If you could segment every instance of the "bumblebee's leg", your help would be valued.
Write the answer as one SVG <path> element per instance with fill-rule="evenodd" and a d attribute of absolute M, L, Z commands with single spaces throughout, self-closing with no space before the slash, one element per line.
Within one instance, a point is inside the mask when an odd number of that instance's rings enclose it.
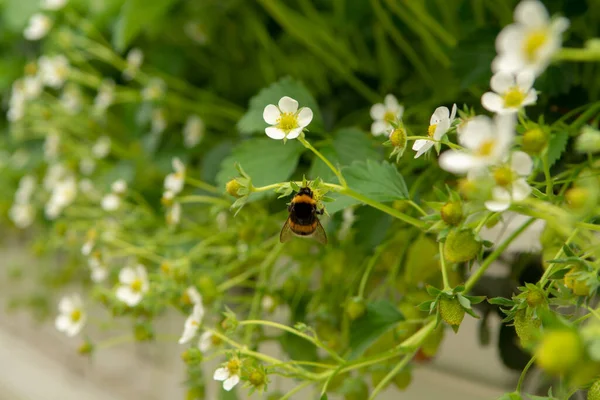
<path fill-rule="evenodd" d="M 319 209 L 321 210 L 316 210 L 315 213 L 319 215 L 323 215 L 324 213 L 324 209 Z"/>

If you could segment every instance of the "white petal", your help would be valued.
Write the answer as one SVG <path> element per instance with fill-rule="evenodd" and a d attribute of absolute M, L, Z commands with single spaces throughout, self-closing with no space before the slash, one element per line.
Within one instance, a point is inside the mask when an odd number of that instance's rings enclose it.
<path fill-rule="evenodd" d="M 374 136 L 378 136 L 387 133 L 388 130 L 391 129 L 391 125 L 385 121 L 381 120 L 374 122 L 371 127 L 371 131 Z"/>
<path fill-rule="evenodd" d="M 75 336 L 81 331 L 84 326 L 85 322 L 85 317 L 83 316 L 81 320 L 80 320 L 76 323 L 72 323 L 67 329 L 65 333 L 70 337 L 74 337 Z"/>
<path fill-rule="evenodd" d="M 202 321 L 205 311 L 202 304 L 200 303 L 199 303 L 195 305 L 192 312 L 192 316 L 200 323 Z"/>
<path fill-rule="evenodd" d="M 67 315 L 60 315 L 56 318 L 55 322 L 55 326 L 58 331 L 62 332 L 66 332 L 69 327 L 71 324 L 71 320 L 69 316 Z"/>
<path fill-rule="evenodd" d="M 413 143 L 412 150 L 418 151 L 419 150 L 428 143 L 431 141 L 423 139 L 418 139 Z"/>
<path fill-rule="evenodd" d="M 137 277 L 143 281 L 143 282 L 147 282 L 147 273 L 145 268 L 142 264 L 138 264 L 136 267 L 136 273 Z"/>
<path fill-rule="evenodd" d="M 75 306 L 72 301 L 71 297 L 64 296 L 60 301 L 58 307 L 60 313 L 63 314 L 69 314 L 74 310 Z"/>
<path fill-rule="evenodd" d="M 385 108 L 390 111 L 394 112 L 398 111 L 400 107 L 397 99 L 394 95 L 390 94 L 389 94 L 385 96 L 384 100 Z"/>
<path fill-rule="evenodd" d="M 518 74 L 516 78 L 516 83 L 519 88 L 524 92 L 527 92 L 532 88 L 535 78 L 534 74 L 530 71 L 525 70 L 519 73 Z"/>
<path fill-rule="evenodd" d="M 194 315 L 190 315 L 186 320 L 184 324 L 184 330 L 181 337 L 178 342 L 179 344 L 183 344 L 191 340 L 195 335 L 199 327 L 199 322 Z"/>
<path fill-rule="evenodd" d="M 497 212 L 501 212 L 507 210 L 510 206 L 510 201 L 506 201 L 502 200 L 503 201 L 486 201 L 484 204 L 486 208 L 490 211 Z"/>
<path fill-rule="evenodd" d="M 178 157 L 174 157 L 172 160 L 172 166 L 175 172 L 184 172 L 185 170 L 185 165 Z"/>
<path fill-rule="evenodd" d="M 490 86 L 494 92 L 499 94 L 503 94 L 515 85 L 515 78 L 513 74 L 504 72 L 499 72 L 494 74 L 490 82 Z"/>
<path fill-rule="evenodd" d="M 448 119 L 443 119 L 438 123 L 434 132 L 433 139 L 437 140 L 438 141 L 442 139 L 442 138 L 450 128 L 450 120 Z"/>
<path fill-rule="evenodd" d="M 502 97 L 495 93 L 491 92 L 487 92 L 483 94 L 481 100 L 482 106 L 489 111 L 496 113 L 504 109 L 504 101 Z"/>
<path fill-rule="evenodd" d="M 442 120 L 447 119 L 449 119 L 450 113 L 449 109 L 447 107 L 444 106 L 436 108 L 430 119 L 430 125 L 433 125 L 438 123 Z"/>
<path fill-rule="evenodd" d="M 191 286 L 186 289 L 186 293 L 189 298 L 194 305 L 200 304 L 201 306 L 202 302 L 202 297 L 201 295 L 195 287 Z"/>
<path fill-rule="evenodd" d="M 551 29 L 554 34 L 559 35 L 566 31 L 570 25 L 570 21 L 567 18 L 561 17 L 554 19 L 551 24 Z"/>
<path fill-rule="evenodd" d="M 136 274 L 133 268 L 129 267 L 124 267 L 119 273 L 119 281 L 124 284 L 129 284 L 133 282 L 136 278 Z"/>
<path fill-rule="evenodd" d="M 241 378 L 237 375 L 234 375 L 232 376 L 223 382 L 223 389 L 227 391 L 230 391 L 233 387 L 239 383 L 240 379 Z"/>
<path fill-rule="evenodd" d="M 494 120 L 496 127 L 496 136 L 497 142 L 494 148 L 494 157 L 501 159 L 505 157 L 513 142 L 515 133 L 516 113 L 510 114 L 499 114 L 495 116 Z"/>
<path fill-rule="evenodd" d="M 514 52 L 497 55 L 492 62 L 492 71 L 497 72 L 502 72 L 513 73 L 522 69 L 525 68 L 525 62 L 518 52 Z"/>
<path fill-rule="evenodd" d="M 270 125 L 276 125 L 277 121 L 281 114 L 280 110 L 275 105 L 271 104 L 270 104 L 265 107 L 265 108 L 263 112 L 263 120 Z"/>
<path fill-rule="evenodd" d="M 266 135 L 271 138 L 273 139 L 280 140 L 284 138 L 285 136 L 285 131 L 284 133 L 281 129 L 274 127 L 267 127 L 265 130 Z"/>
<path fill-rule="evenodd" d="M 530 89 L 522 103 L 522 106 L 525 106 L 533 104 L 537 101 L 537 92 L 534 90 L 536 89 Z"/>
<path fill-rule="evenodd" d="M 279 100 L 278 105 L 281 112 L 295 113 L 298 109 L 298 102 L 295 100 L 287 96 L 284 96 Z"/>
<path fill-rule="evenodd" d="M 472 150 L 477 150 L 483 142 L 494 139 L 495 136 L 494 131 L 494 126 L 491 119 L 486 116 L 476 116 L 469 120 L 464 128 L 460 138 L 463 145 Z"/>
<path fill-rule="evenodd" d="M 292 130 L 287 134 L 286 138 L 289 139 L 293 139 L 297 138 L 300 134 L 302 132 L 303 128 L 297 128 Z"/>
<path fill-rule="evenodd" d="M 426 143 L 418 150 L 414 157 L 414 158 L 418 158 L 419 157 L 428 151 L 434 144 L 434 142 L 425 140 Z"/>
<path fill-rule="evenodd" d="M 313 113 L 311 109 L 307 107 L 303 107 L 299 112 L 297 117 L 298 119 L 298 125 L 302 128 L 307 127 L 305 126 L 309 125 L 313 118 Z"/>
<path fill-rule="evenodd" d="M 219 381 L 223 381 L 229 378 L 229 370 L 226 368 L 222 368 L 219 368 L 214 372 L 213 379 Z"/>
<path fill-rule="evenodd" d="M 123 302 L 129 306 L 132 307 L 138 304 L 142 299 L 142 294 L 138 292 L 133 292 L 130 287 L 126 286 L 120 286 L 116 291 L 116 297 Z"/>
<path fill-rule="evenodd" d="M 209 332 L 204 332 L 200 337 L 199 341 L 198 346 L 201 352 L 205 352 L 209 350 L 212 345 L 212 334 Z"/>
<path fill-rule="evenodd" d="M 526 176 L 530 175 L 533 169 L 533 162 L 531 158 L 527 153 L 520 151 L 516 151 L 512 153 L 511 160 L 511 167 L 518 175 L 522 176 Z"/>
<path fill-rule="evenodd" d="M 377 103 L 372 106 L 370 110 L 370 115 L 373 120 L 383 120 L 386 111 L 385 106 L 381 103 Z"/>
<path fill-rule="evenodd" d="M 440 155 L 439 160 L 439 164 L 441 168 L 449 172 L 457 174 L 467 173 L 466 172 L 479 166 L 475 157 L 470 154 L 462 152 L 452 151 L 446 151 Z"/>
<path fill-rule="evenodd" d="M 547 11 L 543 4 L 537 0 L 523 0 L 515 7 L 514 16 L 515 21 L 532 28 L 538 28 L 546 26 L 549 20 L 549 16 Z"/>
<path fill-rule="evenodd" d="M 522 178 L 515 181 L 512 185 L 512 197 L 514 201 L 521 201 L 527 198 L 531 194 L 532 190 L 526 180 Z"/>
<path fill-rule="evenodd" d="M 450 118 L 450 122 L 451 122 L 455 119 L 457 111 L 457 105 L 455 104 L 453 104 L 451 113 Z"/>

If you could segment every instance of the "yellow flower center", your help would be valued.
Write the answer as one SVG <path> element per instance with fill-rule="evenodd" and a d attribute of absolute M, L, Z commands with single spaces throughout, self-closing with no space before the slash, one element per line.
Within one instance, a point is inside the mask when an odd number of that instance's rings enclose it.
<path fill-rule="evenodd" d="M 82 314 L 81 310 L 77 309 L 76 309 L 71 312 L 70 317 L 72 322 L 76 323 L 81 320 Z"/>
<path fill-rule="evenodd" d="M 477 155 L 486 157 L 487 156 L 491 155 L 495 145 L 495 141 L 493 140 L 487 140 L 482 143 L 479 147 L 477 151 Z"/>
<path fill-rule="evenodd" d="M 432 138 L 433 138 L 438 124 L 433 124 L 428 127 L 428 136 Z"/>
<path fill-rule="evenodd" d="M 282 113 L 277 121 L 277 127 L 283 131 L 288 132 L 298 127 L 298 123 L 297 116 L 293 113 L 288 113 L 290 112 L 286 113 Z"/>
<path fill-rule="evenodd" d="M 133 292 L 140 292 L 142 288 L 142 283 L 141 279 L 138 278 L 131 282 L 130 287 Z"/>
<path fill-rule="evenodd" d="M 210 339 L 213 346 L 217 346 L 221 344 L 222 343 L 222 339 L 215 335 L 211 335 Z"/>
<path fill-rule="evenodd" d="M 512 170 L 508 167 L 507 166 L 503 166 L 496 169 L 493 174 L 494 179 L 497 185 L 505 187 L 509 185 L 513 182 L 513 174 Z"/>
<path fill-rule="evenodd" d="M 548 33 L 546 29 L 541 29 L 529 33 L 523 44 L 523 51 L 527 60 L 531 62 L 535 61 L 540 48 L 547 42 L 548 38 Z"/>
<path fill-rule="evenodd" d="M 394 112 L 390 111 L 386 111 L 383 118 L 385 122 L 391 123 L 396 121 L 396 115 Z"/>
<path fill-rule="evenodd" d="M 226 367 L 231 375 L 236 375 L 239 373 L 241 366 L 241 362 L 239 359 L 235 358 L 227 362 Z"/>
<path fill-rule="evenodd" d="M 504 95 L 504 103 L 505 107 L 509 107 L 510 108 L 515 107 L 519 107 L 522 103 L 525 98 L 525 94 L 517 87 L 511 87 Z"/>

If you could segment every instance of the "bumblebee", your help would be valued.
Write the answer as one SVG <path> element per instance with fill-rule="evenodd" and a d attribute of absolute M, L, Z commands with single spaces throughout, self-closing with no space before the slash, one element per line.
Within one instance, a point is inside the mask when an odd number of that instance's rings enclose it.
<path fill-rule="evenodd" d="M 323 214 L 324 210 L 317 208 L 317 202 L 314 198 L 312 190 L 308 187 L 302 187 L 299 191 L 292 199 L 288 207 L 289 215 L 280 233 L 280 241 L 283 243 L 289 241 L 294 234 L 301 237 L 311 237 L 323 244 L 327 244 L 327 238 L 324 230 L 317 216 Z"/>

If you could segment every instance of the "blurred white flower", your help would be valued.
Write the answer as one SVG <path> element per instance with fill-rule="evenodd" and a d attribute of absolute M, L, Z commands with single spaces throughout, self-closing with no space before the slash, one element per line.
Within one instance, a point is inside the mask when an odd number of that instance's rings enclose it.
<path fill-rule="evenodd" d="M 159 108 L 152 111 L 151 124 L 151 133 L 157 135 L 162 133 L 166 129 L 167 125 L 166 115 L 164 109 Z"/>
<path fill-rule="evenodd" d="M 192 313 L 186 320 L 184 324 L 184 330 L 180 339 L 179 340 L 179 344 L 184 344 L 191 340 L 196 334 L 202 321 L 204 314 L 204 307 L 200 304 L 196 304 L 193 309 Z"/>
<path fill-rule="evenodd" d="M 79 165 L 79 169 L 82 174 L 87 176 L 92 174 L 95 171 L 96 167 L 96 163 L 94 159 L 90 158 L 84 158 L 80 160 Z"/>
<path fill-rule="evenodd" d="M 81 249 L 81 251 L 82 255 L 86 256 L 90 255 L 95 245 L 95 240 L 97 235 L 95 229 L 89 229 L 86 235 L 86 241 L 83 245 Z"/>
<path fill-rule="evenodd" d="M 594 128 L 586 124 L 581 130 L 581 134 L 577 137 L 575 145 L 574 147 L 576 151 L 583 154 L 590 153 L 592 154 L 600 152 L 600 130 Z"/>
<path fill-rule="evenodd" d="M 53 57 L 47 56 L 41 56 L 38 61 L 39 67 L 39 74 L 40 78 L 45 85 L 57 89 L 61 88 L 69 75 L 69 63 L 66 57 L 62 55 L 57 55 Z"/>
<path fill-rule="evenodd" d="M 514 114 L 508 114 L 504 115 L 496 115 L 494 121 L 485 116 L 477 116 L 468 121 L 462 133 L 459 137 L 459 142 L 465 147 L 467 151 L 460 151 L 452 150 L 444 152 L 439 159 L 440 166 L 445 170 L 453 173 L 460 174 L 485 169 L 487 166 L 494 165 L 506 158 L 514 137 L 515 121 Z"/>
<path fill-rule="evenodd" d="M 311 109 L 306 106 L 298 110 L 298 102 L 288 96 L 284 96 L 279 101 L 277 106 L 270 104 L 266 106 L 263 112 L 263 118 L 271 126 L 266 128 L 265 131 L 268 137 L 278 140 L 284 139 L 293 139 L 297 138 L 306 126 L 312 121 L 313 113 Z"/>
<path fill-rule="evenodd" d="M 126 181 L 122 179 L 120 179 L 112 183 L 111 188 L 112 191 L 117 194 L 124 194 L 127 190 L 128 186 Z"/>
<path fill-rule="evenodd" d="M 86 178 L 79 181 L 78 188 L 79 186 L 79 191 L 88 196 L 96 191 L 92 181 L 91 180 Z"/>
<path fill-rule="evenodd" d="M 180 203 L 176 202 L 175 202 L 167 209 L 166 218 L 166 223 L 170 226 L 176 226 L 180 223 L 181 219 L 181 213 L 182 211 Z"/>
<path fill-rule="evenodd" d="M 9 218 L 18 228 L 22 229 L 26 228 L 32 224 L 34 220 L 35 216 L 35 208 L 30 204 L 26 204 L 14 203 L 11 207 L 9 211 Z"/>
<path fill-rule="evenodd" d="M 56 163 L 49 166 L 46 172 L 43 182 L 43 186 L 47 191 L 51 191 L 60 179 L 67 175 L 67 170 L 64 165 L 59 163 Z"/>
<path fill-rule="evenodd" d="M 569 26 L 569 21 L 565 18 L 561 17 L 550 19 L 549 15 L 543 4 L 537 0 L 523 0 L 516 6 L 514 14 L 515 23 L 507 26 L 501 31 L 496 40 L 496 47 L 498 54 L 492 64 L 492 71 L 497 72 L 501 71 L 509 73 L 514 73 L 525 70 L 530 71 L 533 75 L 538 76 L 546 69 L 554 54 L 561 48 L 562 34 Z"/>
<path fill-rule="evenodd" d="M 184 26 L 184 31 L 188 37 L 197 43 L 201 45 L 206 44 L 208 38 L 204 29 L 201 24 L 194 21 L 188 21 Z"/>
<path fill-rule="evenodd" d="M 57 330 L 64 333 L 70 337 L 76 336 L 81 330 L 85 324 L 87 316 L 83 308 L 83 302 L 78 294 L 75 294 L 63 297 L 58 304 L 59 314 L 55 321 L 55 326 Z"/>
<path fill-rule="evenodd" d="M 34 192 L 37 184 L 35 177 L 31 175 L 25 175 L 20 179 L 18 188 L 15 194 L 15 202 L 21 204 L 26 204 L 30 202 L 30 199 Z"/>
<path fill-rule="evenodd" d="M 192 148 L 200 143 L 204 135 L 205 126 L 204 123 L 200 117 L 196 115 L 192 115 L 187 119 L 183 129 L 184 145 L 188 148 Z"/>
<path fill-rule="evenodd" d="M 201 352 L 207 352 L 213 345 L 213 336 L 211 332 L 206 331 L 200 336 L 198 344 L 198 347 Z"/>
<path fill-rule="evenodd" d="M 481 102 L 484 108 L 495 113 L 507 113 L 518 112 L 521 108 L 535 103 L 537 99 L 537 93 L 533 88 L 534 76 L 531 71 L 524 71 L 520 72 L 516 75 L 500 71 L 495 74 L 491 79 L 491 87 L 494 92 L 486 92 L 482 97 Z"/>
<path fill-rule="evenodd" d="M 391 123 L 400 121 L 404 112 L 404 107 L 398 103 L 397 98 L 391 94 L 385 96 L 383 103 L 378 103 L 373 105 L 370 110 L 370 116 L 374 121 L 371 127 L 371 133 L 376 136 L 386 134 L 393 128 Z"/>
<path fill-rule="evenodd" d="M 60 143 L 60 137 L 59 132 L 53 129 L 48 132 L 44 145 L 44 157 L 46 161 L 50 162 L 55 161 L 58 156 L 59 149 Z"/>
<path fill-rule="evenodd" d="M 94 252 L 98 254 L 92 254 L 88 259 L 88 265 L 91 271 L 91 277 L 92 281 L 96 283 L 100 283 L 104 281 L 108 275 L 108 269 L 104 263 L 102 262 L 100 254 L 98 252 Z"/>
<path fill-rule="evenodd" d="M 56 11 L 61 9 L 67 4 L 67 0 L 42 0 L 41 3 L 41 8 L 44 9 Z"/>
<path fill-rule="evenodd" d="M 106 157 L 110 153 L 111 145 L 111 141 L 110 137 L 106 136 L 100 136 L 92 147 L 92 154 L 98 159 L 102 159 Z"/>
<path fill-rule="evenodd" d="M 53 187 L 51 196 L 45 207 L 45 213 L 48 219 L 54 219 L 59 216 L 61 212 L 75 200 L 77 193 L 77 184 L 75 178 L 71 176 L 68 176 L 57 182 Z"/>
<path fill-rule="evenodd" d="M 34 41 L 45 37 L 51 28 L 53 24 L 53 20 L 49 17 L 45 15 L 40 13 L 36 13 L 31 16 L 29 20 L 28 24 L 24 31 L 24 37 L 28 40 Z"/>
<path fill-rule="evenodd" d="M 229 391 L 238 384 L 240 380 L 241 368 L 241 361 L 236 357 L 234 357 L 225 364 L 225 367 L 218 368 L 213 375 L 213 379 L 219 381 L 223 381 L 223 390 Z"/>
<path fill-rule="evenodd" d="M 98 90 L 98 92 L 94 100 L 94 112 L 97 116 L 105 113 L 106 111 L 114 101 L 115 93 L 115 82 L 111 79 L 105 79 L 101 84 Z"/>
<path fill-rule="evenodd" d="M 22 79 L 22 86 L 24 95 L 27 100 L 36 99 L 41 93 L 43 88 L 43 84 L 41 80 L 36 74 L 32 76 L 27 76 Z"/>
<path fill-rule="evenodd" d="M 414 159 L 419 157 L 426 152 L 444 137 L 444 135 L 448 132 L 455 117 L 457 108 L 455 103 L 452 108 L 452 113 L 446 106 L 439 107 L 435 110 L 430 119 L 430 124 L 428 128 L 428 136 L 433 140 L 420 139 L 415 141 L 412 147 L 416 152 Z"/>
<path fill-rule="evenodd" d="M 142 89 L 142 98 L 146 101 L 150 101 L 157 100 L 164 96 L 166 89 L 166 85 L 164 81 L 158 78 L 153 78 L 148 82 L 147 86 Z"/>
<path fill-rule="evenodd" d="M 61 95 L 60 100 L 62 106 L 68 113 L 73 115 L 78 113 L 82 108 L 83 99 L 82 96 L 81 91 L 77 85 L 71 84 L 67 84 L 64 88 Z"/>
<path fill-rule="evenodd" d="M 185 289 L 185 295 L 193 305 L 202 305 L 203 300 L 201 295 L 198 291 L 194 286 L 191 286 Z"/>
<path fill-rule="evenodd" d="M 144 56 L 142 51 L 138 48 L 132 48 L 128 53 L 126 59 L 127 65 L 123 72 L 123 75 L 126 80 L 132 80 L 138 72 L 143 62 Z"/>
<path fill-rule="evenodd" d="M 117 194 L 113 193 L 109 193 L 104 196 L 101 201 L 101 205 L 102 209 L 109 212 L 117 210 L 120 206 L 121 202 L 121 199 Z"/>
<path fill-rule="evenodd" d="M 513 201 L 521 201 L 528 197 L 532 190 L 525 178 L 529 176 L 533 169 L 533 162 L 528 154 L 521 151 L 516 151 L 511 154 L 509 162 L 493 168 L 492 175 L 495 181 L 496 185 L 492 190 L 492 196 L 493 200 L 487 201 L 485 203 L 486 208 L 491 211 L 500 212 L 508 209 Z"/>
<path fill-rule="evenodd" d="M 172 163 L 173 168 L 174 172 L 167 175 L 164 181 L 164 186 L 165 190 L 173 192 L 173 194 L 177 194 L 182 191 L 183 187 L 184 187 L 186 170 L 184 165 L 179 158 L 173 158 Z"/>
<path fill-rule="evenodd" d="M 116 291 L 116 297 L 121 301 L 132 307 L 140 303 L 145 293 L 147 293 L 149 289 L 149 284 L 146 270 L 144 266 L 139 264 L 135 267 L 126 267 L 121 270 L 119 274 L 119 279 L 120 285 Z"/>

